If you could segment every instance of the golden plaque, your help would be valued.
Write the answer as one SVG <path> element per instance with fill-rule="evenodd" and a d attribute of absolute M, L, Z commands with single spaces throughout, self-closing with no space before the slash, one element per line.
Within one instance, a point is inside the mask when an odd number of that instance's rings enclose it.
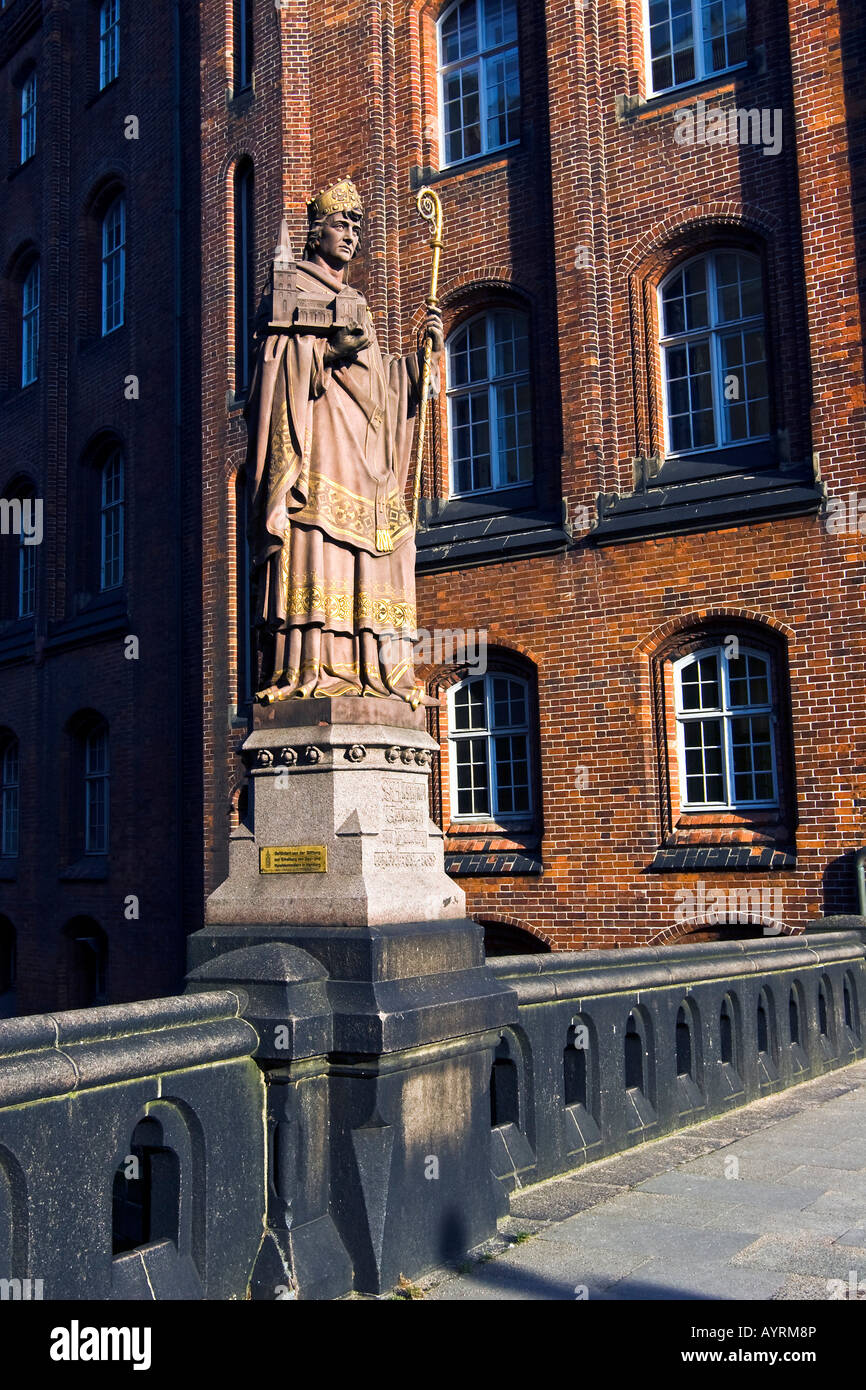
<path fill-rule="evenodd" d="M 322 873 L 327 871 L 327 846 L 307 845 L 298 846 L 279 846 L 260 848 L 260 874 L 285 874 Z"/>

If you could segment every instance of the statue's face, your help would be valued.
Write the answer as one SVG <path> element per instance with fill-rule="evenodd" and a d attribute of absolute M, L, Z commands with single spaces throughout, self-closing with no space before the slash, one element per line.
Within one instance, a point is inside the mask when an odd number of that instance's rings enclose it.
<path fill-rule="evenodd" d="M 320 229 L 318 252 L 323 260 L 336 268 L 346 265 L 355 255 L 358 249 L 360 238 L 360 217 L 350 213 L 340 212 L 329 215 Z"/>

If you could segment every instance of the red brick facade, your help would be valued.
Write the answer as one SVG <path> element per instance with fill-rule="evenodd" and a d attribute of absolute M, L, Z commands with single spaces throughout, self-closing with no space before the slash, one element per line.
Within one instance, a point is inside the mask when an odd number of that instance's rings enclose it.
<path fill-rule="evenodd" d="M 40 382 L 24 391 L 5 381 L 0 488 L 27 471 L 47 498 L 32 645 L 0 657 L 0 724 L 18 735 L 22 761 L 22 845 L 14 880 L 0 881 L 0 910 L 18 931 L 20 997 L 30 1009 L 54 1005 L 64 922 L 86 913 L 108 934 L 111 998 L 157 993 L 179 982 L 182 934 L 199 923 L 203 898 L 227 872 L 227 835 L 242 787 L 235 750 L 247 726 L 236 487 L 246 445 L 235 367 L 236 172 L 252 165 L 255 282 L 262 285 L 282 214 L 300 250 L 308 193 L 338 174 L 353 178 L 368 208 L 361 256 L 351 270 L 389 350 L 411 350 L 422 318 L 430 258 L 414 192 L 432 180 L 445 210 L 440 295 L 448 333 L 482 310 L 510 306 L 528 314 L 532 361 L 534 488 L 519 546 L 470 545 L 448 564 L 470 511 L 448 510 L 448 425 L 444 397 L 435 409 L 424 485 L 437 499 L 419 544 L 419 620 L 427 630 L 486 629 L 490 662 L 529 678 L 538 805 L 526 823 L 455 821 L 444 756 L 434 794 L 450 854 L 468 871 L 460 880 L 477 919 L 518 928 L 554 948 L 668 941 L 690 929 L 676 912 L 685 890 L 779 890 L 785 931 L 825 913 L 857 910 L 852 854 L 864 840 L 866 753 L 862 731 L 864 550 L 855 507 L 866 490 L 863 381 L 863 22 L 853 0 L 750 4 L 747 66 L 647 98 L 642 1 L 519 3 L 521 141 L 449 170 L 441 167 L 436 28 L 443 5 L 253 3 L 252 86 L 239 90 L 233 0 L 180 1 L 139 9 L 122 4 L 120 78 L 93 102 L 86 36 L 62 0 L 13 0 L 0 15 L 0 77 L 12 129 L 18 74 L 36 60 L 45 115 L 36 159 L 10 177 L 0 226 L 6 339 L 16 326 L 16 259 L 33 243 L 44 261 Z M 677 480 L 665 488 L 657 286 L 684 259 L 722 247 L 754 254 L 763 271 L 773 429 L 756 483 Z M 774 813 L 681 814 L 678 804 L 670 661 L 730 635 L 767 653 L 774 673 L 780 805 Z M 115 432 L 130 464 L 128 608 L 114 631 L 51 644 L 71 605 L 67 571 L 77 540 L 65 511 L 78 505 L 72 473 L 97 430 Z M 112 729 L 112 837 L 107 880 L 58 882 L 64 725 L 78 709 L 97 709 Z M 108 339 L 90 342 L 84 247 L 95 196 L 113 179 L 129 193 L 129 323 Z M 677 110 L 711 108 L 781 111 L 782 148 L 769 158 L 759 146 L 677 143 Z M 180 282 L 184 430 L 174 433 L 175 288 Z M 438 732 L 447 740 L 446 692 L 461 670 L 426 670 L 441 699 Z M 855 525 L 831 528 L 823 494 L 844 501 Z M 123 921 L 124 895 L 141 891 L 141 922 Z M 122 636 L 141 635 L 141 660 L 122 660 Z M 647 498 L 638 536 L 625 539 L 624 521 Z M 125 373 L 141 375 L 141 400 L 123 400 Z M 140 116 L 141 139 L 123 140 L 127 113 Z M 178 679 L 178 634 L 189 654 Z M 753 459 L 732 474 L 755 480 Z"/>

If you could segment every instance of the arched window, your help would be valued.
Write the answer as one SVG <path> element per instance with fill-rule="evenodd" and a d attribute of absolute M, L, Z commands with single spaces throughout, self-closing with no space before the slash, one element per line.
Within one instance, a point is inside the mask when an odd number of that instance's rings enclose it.
<path fill-rule="evenodd" d="M 650 80 L 647 85 L 654 94 L 743 64 L 747 59 L 746 0 L 645 0 L 645 26 Z"/>
<path fill-rule="evenodd" d="M 109 840 L 109 742 L 107 725 L 102 724 L 94 727 L 84 734 L 84 853 L 89 854 L 107 854 Z"/>
<path fill-rule="evenodd" d="M 36 125 L 37 77 L 35 71 L 31 71 L 22 83 L 20 91 L 20 161 L 22 165 L 36 154 Z"/>
<path fill-rule="evenodd" d="M 738 645 L 736 655 L 729 655 L 731 648 L 726 644 L 696 651 L 674 663 L 674 674 L 681 805 L 685 808 L 714 808 L 734 810 L 743 807 L 776 807 L 779 801 L 774 729 L 776 710 L 769 656 Z"/>
<path fill-rule="evenodd" d="M 252 83 L 253 45 L 253 0 L 234 0 L 234 38 L 235 94 L 250 88 Z"/>
<path fill-rule="evenodd" d="M 124 196 L 120 195 L 110 204 L 102 220 L 102 246 L 101 253 L 102 275 L 102 336 L 106 335 L 124 324 L 126 245 L 126 209 Z"/>
<path fill-rule="evenodd" d="M 23 282 L 21 306 L 21 384 L 24 388 L 36 381 L 38 376 L 40 324 L 40 263 L 37 259 L 31 266 Z"/>
<path fill-rule="evenodd" d="M 533 472 L 528 322 L 525 314 L 500 308 L 472 319 L 450 336 L 447 346 L 448 401 L 452 495 L 460 495 L 501 489 L 527 483 Z"/>
<path fill-rule="evenodd" d="M 61 983 L 65 1006 L 72 1009 L 93 1007 L 106 1001 L 107 993 L 107 943 L 105 934 L 95 921 L 88 917 L 78 917 L 71 920 L 62 931 L 66 945 L 66 957 L 63 977 Z"/>
<path fill-rule="evenodd" d="M 28 479 L 12 484 L 0 504 L 4 517 L 4 531 L 17 537 L 17 546 L 0 552 L 3 563 L 3 617 L 14 621 L 33 617 L 36 610 L 37 552 L 42 533 L 41 520 L 41 501 L 35 497 L 35 489 Z"/>
<path fill-rule="evenodd" d="M 461 681 L 448 691 L 448 713 L 452 818 L 510 820 L 527 818 L 533 811 L 529 692 L 526 680 L 510 675 L 491 673 Z"/>
<path fill-rule="evenodd" d="M 99 13 L 99 90 L 103 89 L 119 75 L 119 0 L 103 0 Z"/>
<path fill-rule="evenodd" d="M 449 165 L 517 143 L 520 135 L 520 91 L 517 10 L 516 0 L 460 0 L 445 11 L 438 24 L 440 85 L 444 163 Z"/>
<path fill-rule="evenodd" d="M 255 284 L 254 187 L 254 171 L 252 163 L 246 160 L 239 163 L 234 182 L 234 226 L 235 248 L 234 286 L 235 322 L 235 389 L 238 394 L 244 393 L 249 385 L 252 365 L 252 335 L 255 318 L 254 290 Z"/>
<path fill-rule="evenodd" d="M 100 468 L 100 589 L 104 591 L 121 585 L 124 574 L 124 471 L 123 456 L 119 448 L 113 448 Z"/>
<path fill-rule="evenodd" d="M 17 857 L 19 849 L 19 742 L 13 735 L 7 735 L 5 739 L 0 740 L 0 855 L 11 858 Z"/>
<path fill-rule="evenodd" d="M 729 248 L 702 255 L 677 268 L 663 281 L 659 293 L 660 338 L 665 399 L 666 450 L 670 455 L 728 447 L 770 436 L 770 406 L 761 267 L 757 256 Z"/>

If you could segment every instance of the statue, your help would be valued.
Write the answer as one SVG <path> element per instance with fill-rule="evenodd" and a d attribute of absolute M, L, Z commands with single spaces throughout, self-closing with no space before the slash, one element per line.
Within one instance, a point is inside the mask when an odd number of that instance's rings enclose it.
<path fill-rule="evenodd" d="M 303 260 L 293 261 L 285 221 L 276 251 L 268 319 L 260 328 L 257 361 L 247 403 L 249 515 L 259 666 L 257 700 L 264 704 L 288 698 L 351 695 L 399 698 L 416 708 L 425 698 L 414 677 L 412 644 L 416 637 L 414 525 L 404 502 L 416 415 L 426 388 L 425 351 L 432 395 L 438 390 L 438 359 L 443 347 L 441 316 L 428 300 L 425 348 L 404 358 L 381 354 L 367 302 L 345 283 L 345 270 L 359 249 L 363 210 L 355 185 L 344 179 L 319 191 L 308 203 L 308 233 Z"/>

